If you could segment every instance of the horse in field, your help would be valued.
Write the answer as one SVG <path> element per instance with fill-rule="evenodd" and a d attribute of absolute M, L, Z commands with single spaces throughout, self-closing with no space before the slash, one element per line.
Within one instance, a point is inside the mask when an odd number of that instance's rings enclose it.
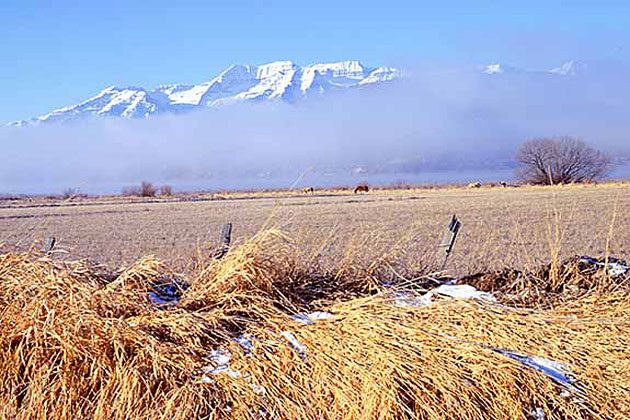
<path fill-rule="evenodd" d="M 481 183 L 479 182 L 468 183 L 468 188 L 481 188 Z"/>
<path fill-rule="evenodd" d="M 362 185 L 357 185 L 354 189 L 354 194 L 360 193 L 367 193 L 369 192 L 369 188 L 367 185 L 361 184 Z"/>
<path fill-rule="evenodd" d="M 302 189 L 302 194 L 313 194 L 314 192 L 314 188 L 312 187 L 305 187 L 303 188 Z"/>

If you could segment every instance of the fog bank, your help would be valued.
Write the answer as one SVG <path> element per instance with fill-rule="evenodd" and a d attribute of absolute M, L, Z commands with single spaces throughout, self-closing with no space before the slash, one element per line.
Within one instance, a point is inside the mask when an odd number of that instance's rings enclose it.
<path fill-rule="evenodd" d="M 237 188 L 257 187 L 255 179 L 275 179 L 283 185 L 306 171 L 308 184 L 351 184 L 361 177 L 378 179 L 409 180 L 421 174 L 461 171 L 495 171 L 500 179 L 510 172 L 511 159 L 520 142 L 532 137 L 567 135 L 581 137 L 594 146 L 618 156 L 630 156 L 630 122 L 627 117 L 627 105 L 630 101 L 629 67 L 621 63 L 593 63 L 584 74 L 566 76 L 538 73 L 484 74 L 472 67 L 468 69 L 420 66 L 406 70 L 405 79 L 380 86 L 340 93 L 293 104 L 278 102 L 234 105 L 185 115 L 166 115 L 146 120 L 111 119 L 82 121 L 64 125 L 43 124 L 38 126 L 0 129 L 0 141 L 4 145 L 0 170 L 0 193 L 41 192 L 59 192 L 68 187 L 77 187 L 87 192 L 111 191 L 144 180 L 184 187 L 219 189 L 221 185 Z"/>

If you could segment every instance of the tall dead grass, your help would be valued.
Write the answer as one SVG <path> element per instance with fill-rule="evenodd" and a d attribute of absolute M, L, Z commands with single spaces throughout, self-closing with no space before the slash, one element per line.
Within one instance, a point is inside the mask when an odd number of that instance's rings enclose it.
<path fill-rule="evenodd" d="M 208 260 L 191 279 L 176 304 L 153 305 L 149 297 L 154 285 L 174 276 L 159 260 L 148 256 L 125 270 L 117 272 L 85 261 L 62 262 L 34 253 L 8 252 L 0 255 L 0 413 L 2 419 L 269 419 L 534 419 L 541 409 L 548 419 L 630 419 L 630 298 L 623 278 L 610 288 L 605 278 L 591 277 L 578 267 L 567 273 L 568 280 L 581 277 L 586 291 L 546 305 L 491 304 L 442 298 L 428 306 L 397 306 L 395 293 L 414 294 L 405 288 L 394 291 L 379 286 L 378 267 L 355 264 L 356 258 L 349 257 L 334 271 L 309 270 L 299 261 L 300 253 L 287 237 L 274 230 L 262 232 L 233 250 L 221 261 Z M 544 357 L 566 365 L 574 382 L 567 386 L 507 355 L 508 351 L 518 355 Z M 289 315 L 314 310 L 328 311 L 333 317 L 306 326 Z M 558 281 L 542 269 L 535 287 Z M 513 294 L 526 294 L 531 285 L 509 289 Z M 376 265 L 388 265 L 387 256 Z"/>

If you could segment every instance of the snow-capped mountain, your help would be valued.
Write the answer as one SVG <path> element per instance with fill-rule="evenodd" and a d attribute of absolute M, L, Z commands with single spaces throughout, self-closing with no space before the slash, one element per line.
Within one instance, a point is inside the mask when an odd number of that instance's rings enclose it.
<path fill-rule="evenodd" d="M 251 101 L 279 100 L 293 102 L 315 95 L 387 82 L 401 77 L 399 70 L 388 67 L 369 68 L 357 61 L 317 64 L 301 67 L 290 61 L 281 61 L 258 66 L 232 65 L 212 80 L 196 85 L 163 85 L 153 90 L 134 87 L 109 87 L 93 97 L 79 104 L 58 109 L 40 117 L 9 124 L 15 126 L 34 124 L 45 122 L 64 122 L 89 117 L 146 118 L 153 115 L 167 113 L 179 113 L 201 108 L 209 108 L 226 104 Z"/>
<path fill-rule="evenodd" d="M 159 114 L 178 113 L 242 102 L 281 101 L 292 103 L 311 97 L 323 95 L 330 92 L 341 91 L 379 85 L 402 78 L 402 71 L 389 67 L 370 68 L 357 61 L 316 64 L 302 67 L 290 61 L 280 61 L 258 66 L 233 65 L 211 80 L 195 85 L 164 85 L 152 90 L 135 87 L 110 87 L 79 104 L 58 109 L 37 118 L 10 123 L 10 127 L 52 122 L 63 122 L 93 117 L 144 118 Z M 476 67 L 477 72 L 497 80 L 513 77 L 523 78 L 533 77 L 535 81 L 548 77 L 552 80 L 567 77 L 578 77 L 587 74 L 587 63 L 568 61 L 555 68 L 543 70 L 522 69 L 497 63 Z M 597 73 L 607 70 L 600 66 Z M 588 69 L 590 74 L 593 69 L 589 62 Z"/>

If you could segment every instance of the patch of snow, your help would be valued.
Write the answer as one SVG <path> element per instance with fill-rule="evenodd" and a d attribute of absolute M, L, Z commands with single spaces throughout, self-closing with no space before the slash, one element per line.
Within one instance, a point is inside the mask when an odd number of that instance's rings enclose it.
<path fill-rule="evenodd" d="M 215 380 L 211 378 L 206 375 L 203 375 L 200 381 L 200 383 L 209 384 L 216 384 L 216 382 Z"/>
<path fill-rule="evenodd" d="M 238 378 L 242 376 L 241 372 L 237 370 L 233 369 L 229 367 L 229 363 L 231 359 L 231 355 L 229 351 L 222 349 L 217 349 L 209 352 L 210 358 L 211 361 L 217 364 L 217 366 L 206 366 L 201 368 L 202 371 L 207 374 L 226 374 L 233 378 Z M 203 382 L 203 376 L 202 379 Z"/>
<path fill-rule="evenodd" d="M 559 67 L 550 70 L 549 73 L 557 74 L 564 76 L 574 76 L 578 74 L 587 68 L 586 64 L 572 60 L 564 63 Z"/>
<path fill-rule="evenodd" d="M 263 386 L 261 386 L 254 384 L 250 384 L 250 385 L 252 389 L 255 393 L 260 395 L 264 395 L 267 393 L 267 389 Z"/>
<path fill-rule="evenodd" d="M 469 285 L 443 284 L 436 288 L 429 291 L 423 295 L 419 296 L 407 293 L 397 293 L 395 304 L 398 306 L 424 306 L 432 304 L 433 300 L 436 295 L 447 296 L 457 299 L 472 299 L 492 302 L 496 302 L 496 298 L 489 293 L 480 291 Z"/>
<path fill-rule="evenodd" d="M 413 307 L 426 306 L 432 304 L 432 296 L 431 292 L 426 293 L 420 296 L 410 293 L 395 292 L 394 295 L 395 299 L 394 304 L 401 307 Z"/>
<path fill-rule="evenodd" d="M 358 85 L 365 85 L 374 83 L 378 83 L 387 81 L 391 81 L 402 77 L 402 73 L 397 69 L 389 67 L 379 67 L 371 72 L 368 76 L 359 82 Z"/>
<path fill-rule="evenodd" d="M 298 341 L 294 334 L 288 331 L 282 331 L 281 334 L 289 343 L 294 350 L 296 350 L 301 357 L 304 357 L 306 353 L 307 349 L 307 347 L 303 344 Z"/>
<path fill-rule="evenodd" d="M 232 360 L 232 356 L 229 351 L 222 349 L 219 349 L 210 351 L 210 360 L 217 364 L 217 366 L 205 366 L 200 369 L 204 372 L 209 374 L 216 375 L 225 373 L 232 378 L 239 378 L 243 376 L 240 371 L 230 368 L 230 360 Z M 202 376 L 202 382 L 204 379 Z"/>
<path fill-rule="evenodd" d="M 172 302 L 171 300 L 167 300 L 162 298 L 159 294 L 152 291 L 148 293 L 150 301 L 154 304 L 157 305 L 171 304 Z"/>
<path fill-rule="evenodd" d="M 531 415 L 537 420 L 546 420 L 546 415 L 544 409 L 540 407 L 538 407 L 531 411 Z"/>
<path fill-rule="evenodd" d="M 166 283 L 168 284 L 157 284 L 153 285 L 153 290 L 148 292 L 149 298 L 152 303 L 156 305 L 172 304 L 176 304 L 179 299 L 179 292 L 177 286 L 174 284 Z"/>
<path fill-rule="evenodd" d="M 307 325 L 314 325 L 317 321 L 329 319 L 333 317 L 333 313 L 317 311 L 310 313 L 301 313 L 291 316 L 294 320 L 300 323 Z"/>
<path fill-rule="evenodd" d="M 443 284 L 428 293 L 434 292 L 433 293 L 445 296 L 449 296 L 458 299 L 473 299 L 484 300 L 492 302 L 496 302 L 496 298 L 489 293 L 480 291 L 474 287 L 469 285 L 455 285 Z"/>
<path fill-rule="evenodd" d="M 253 340 L 249 335 L 243 334 L 233 339 L 245 350 L 245 351 L 248 355 L 250 354 L 253 348 Z"/>
<path fill-rule="evenodd" d="M 219 365 L 227 365 L 231 359 L 231 355 L 229 351 L 222 349 L 218 349 L 210 351 L 210 360 L 211 360 Z"/>
<path fill-rule="evenodd" d="M 617 259 L 611 256 L 608 260 L 608 266 L 607 266 L 609 274 L 614 278 L 619 276 L 624 275 L 630 270 L 630 268 L 625 260 Z M 606 263 L 600 261 L 592 257 L 584 256 L 580 258 L 579 262 L 584 264 L 588 264 L 603 268 L 606 268 Z"/>
<path fill-rule="evenodd" d="M 504 73 L 504 71 L 500 64 L 490 64 L 484 67 L 486 68 L 483 71 L 483 73 L 488 74 L 500 74 Z"/>
<path fill-rule="evenodd" d="M 522 356 L 514 352 L 506 350 L 495 349 L 495 351 L 520 362 L 524 365 L 543 373 L 560 383 L 570 385 L 575 381 L 571 377 L 572 373 L 566 365 L 552 360 L 536 356 Z"/>

